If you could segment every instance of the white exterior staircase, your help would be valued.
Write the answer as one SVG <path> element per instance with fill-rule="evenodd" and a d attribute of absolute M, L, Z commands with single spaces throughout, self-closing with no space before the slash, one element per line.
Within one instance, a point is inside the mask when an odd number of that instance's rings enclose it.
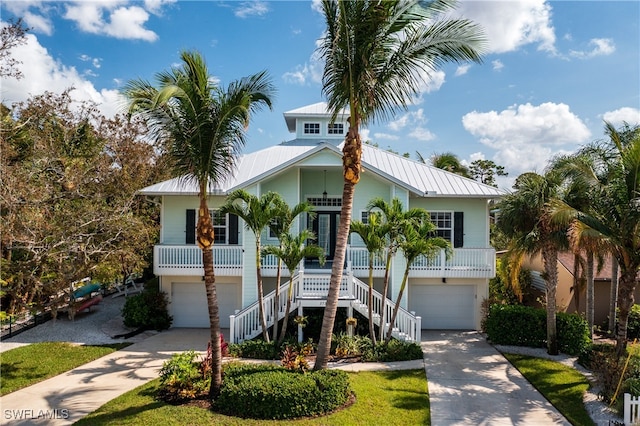
<path fill-rule="evenodd" d="M 264 296 L 264 307 L 267 325 L 272 328 L 275 319 L 279 320 L 284 319 L 289 286 L 293 285 L 291 312 L 303 307 L 322 307 L 326 305 L 326 296 L 328 292 L 330 280 L 330 274 L 318 274 L 299 271 L 291 280 L 280 287 L 279 305 L 277 311 L 274 307 L 275 291 Z M 254 338 L 263 332 L 260 324 L 259 305 L 257 301 L 230 317 L 230 338 L 232 343 L 237 343 Z M 338 306 L 352 308 L 367 318 L 369 314 L 368 298 L 369 286 L 353 276 L 349 268 L 343 276 L 340 291 Z M 393 329 L 392 336 L 398 340 L 419 342 L 421 333 L 421 317 L 400 307 Z M 375 324 L 380 326 L 382 317 L 387 321 L 391 318 L 395 303 L 387 298 L 384 317 L 381 312 L 382 300 L 382 295 L 373 289 L 373 319 Z M 385 322 L 385 333 L 390 325 Z"/>

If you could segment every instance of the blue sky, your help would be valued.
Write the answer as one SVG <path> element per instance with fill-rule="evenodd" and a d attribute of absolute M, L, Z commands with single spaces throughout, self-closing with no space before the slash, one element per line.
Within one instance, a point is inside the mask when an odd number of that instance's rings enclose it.
<path fill-rule="evenodd" d="M 414 103 L 387 122 L 372 123 L 364 132 L 364 137 L 382 147 L 414 156 L 417 150 L 426 158 L 435 153 L 453 152 L 466 162 L 485 157 L 505 166 L 511 176 L 498 182 L 507 189 L 515 177 L 524 171 L 542 171 L 553 154 L 572 152 L 583 144 L 603 138 L 603 121 L 640 123 L 640 2 L 634 1 L 461 1 L 453 14 L 473 20 L 484 28 L 489 44 L 482 65 L 446 66 L 434 75 Z M 137 78 L 152 79 L 155 73 L 177 64 L 180 50 L 197 49 L 205 56 L 212 75 L 224 85 L 233 80 L 266 69 L 271 74 L 278 91 L 273 111 L 259 112 L 249 129 L 247 153 L 293 138 L 287 131 L 282 112 L 322 101 L 321 82 L 322 64 L 314 53 L 317 41 L 325 27 L 315 1 L 178 1 L 156 0 L 137 1 L 115 0 L 55 2 L 3 0 L 0 4 L 1 23 L 21 16 L 31 29 L 27 44 L 15 50 L 13 55 L 22 62 L 23 80 L 3 79 L 0 89 L 2 103 L 9 104 L 49 90 L 59 92 L 72 85 L 76 99 L 93 99 L 107 116 L 119 112 L 123 104 L 118 91 L 129 80 Z"/>

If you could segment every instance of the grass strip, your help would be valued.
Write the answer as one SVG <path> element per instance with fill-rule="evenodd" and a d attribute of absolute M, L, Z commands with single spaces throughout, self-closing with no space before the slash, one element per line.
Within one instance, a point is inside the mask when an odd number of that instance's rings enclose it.
<path fill-rule="evenodd" d="M 75 425 L 138 425 L 159 424 L 171 426 L 188 424 L 193 426 L 217 424 L 228 426 L 241 425 L 279 425 L 283 424 L 302 425 L 430 425 L 430 412 L 426 378 L 423 369 L 415 370 L 350 373 L 350 381 L 356 396 L 356 402 L 352 406 L 323 417 L 285 421 L 272 421 L 245 419 L 218 414 L 201 408 L 190 406 L 174 406 L 155 400 L 154 396 L 159 383 L 158 379 L 135 389 L 111 401 L 80 421 Z"/>
<path fill-rule="evenodd" d="M 550 401 L 552 405 L 574 425 L 584 426 L 595 425 L 584 406 L 583 395 L 588 390 L 590 385 L 586 377 L 576 370 L 561 363 L 551 360 L 523 355 L 505 353 L 504 355 L 542 395 Z"/>
<path fill-rule="evenodd" d="M 130 343 L 120 343 L 112 345 L 89 346 L 77 345 L 65 342 L 40 342 L 12 349 L 1 354 L 0 373 L 0 395 L 5 395 L 9 393 L 32 385 L 65 372 L 128 346 Z"/>

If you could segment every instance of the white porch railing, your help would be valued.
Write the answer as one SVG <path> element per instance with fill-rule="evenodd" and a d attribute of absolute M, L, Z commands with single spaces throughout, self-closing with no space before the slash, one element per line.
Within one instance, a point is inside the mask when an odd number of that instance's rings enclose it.
<path fill-rule="evenodd" d="M 409 277 L 478 278 L 491 278 L 495 276 L 495 250 L 483 248 L 460 248 L 454 249 L 452 257 L 447 261 L 444 250 L 441 250 L 439 255 L 431 260 L 423 256 L 419 257 L 411 266 Z"/>
<path fill-rule="evenodd" d="M 267 255 L 262 258 L 262 269 L 261 269 L 263 277 L 273 277 L 277 276 L 277 264 L 278 260 L 276 256 L 272 255 Z M 285 264 L 282 262 L 281 269 L 281 277 L 289 277 L 289 272 Z"/>
<path fill-rule="evenodd" d="M 368 276 L 369 270 L 369 251 L 364 247 L 347 247 L 346 260 L 351 263 L 352 270 L 356 276 Z M 386 251 L 379 256 L 377 255 L 374 256 L 373 269 L 373 277 L 384 277 L 386 257 Z"/>
<path fill-rule="evenodd" d="M 435 259 L 420 258 L 413 263 L 410 270 L 410 277 L 433 278 L 492 278 L 495 274 L 495 250 L 488 248 L 454 248 L 452 258 L 447 261 L 443 250 Z M 204 274 L 202 263 L 202 252 L 196 245 L 155 245 L 154 250 L 154 274 L 159 275 L 191 275 L 200 276 Z M 243 253 L 243 246 L 213 245 L 215 274 L 220 275 L 238 276 L 242 275 Z M 346 262 L 350 263 L 354 275 L 361 277 L 368 277 L 368 253 L 365 247 L 347 247 Z M 262 259 L 262 270 L 263 276 L 270 277 L 276 276 L 277 268 L 277 257 L 269 255 Z M 374 260 L 374 277 L 384 277 L 385 258 L 376 256 Z M 282 265 L 281 272 L 283 277 L 288 277 L 289 273 L 286 267 Z"/>
<path fill-rule="evenodd" d="M 268 327 L 272 327 L 276 318 L 280 321 L 286 314 L 286 296 L 291 282 L 294 287 L 291 309 L 293 311 L 301 306 L 317 306 L 318 300 L 325 300 L 329 289 L 330 275 L 305 274 L 303 271 L 293 276 L 292 281 L 281 286 L 278 314 L 273 309 L 275 292 L 271 292 L 264 297 L 265 314 Z M 259 305 L 257 301 L 230 317 L 230 338 L 232 343 L 238 343 L 256 337 L 262 333 L 259 314 Z M 340 299 L 346 302 L 363 315 L 368 318 L 368 285 L 354 277 L 350 272 L 344 274 L 340 290 Z M 400 307 L 393 329 L 392 335 L 398 339 L 408 341 L 419 341 L 421 334 L 421 318 Z M 382 295 L 374 290 L 373 295 L 374 302 L 372 306 L 375 325 L 381 325 L 381 313 Z M 387 299 L 384 318 L 390 319 L 395 305 L 392 301 Z M 384 330 L 388 330 L 389 324 L 387 323 Z"/>
<path fill-rule="evenodd" d="M 154 248 L 154 274 L 159 275 L 184 275 L 203 276 L 204 272 L 201 249 L 195 245 L 156 245 Z M 213 252 L 215 275 L 242 275 L 243 253 L 242 246 L 213 245 Z"/>

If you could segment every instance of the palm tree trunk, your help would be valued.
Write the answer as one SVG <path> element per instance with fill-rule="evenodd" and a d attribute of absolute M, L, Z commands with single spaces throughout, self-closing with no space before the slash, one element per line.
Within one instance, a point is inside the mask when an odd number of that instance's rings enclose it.
<path fill-rule="evenodd" d="M 557 336 L 556 315 L 556 297 L 558 273 L 557 266 L 557 250 L 552 244 L 548 244 L 543 251 L 543 256 L 546 279 L 546 283 L 545 287 L 546 293 L 547 331 L 547 350 L 550 355 L 558 355 L 559 352 Z"/>
<path fill-rule="evenodd" d="M 210 390 L 209 395 L 210 399 L 215 400 L 220 394 L 222 383 L 222 355 L 220 337 L 220 329 L 219 308 L 215 282 L 213 253 L 211 248 L 203 249 L 203 261 L 205 276 L 205 284 L 209 314 L 210 330 L 210 336 L 212 352 L 212 373 Z"/>
<path fill-rule="evenodd" d="M 285 337 L 287 329 L 289 313 L 291 308 L 292 295 L 293 291 L 293 271 L 290 271 L 290 277 L 291 277 L 287 294 L 287 299 L 286 308 L 284 313 L 282 329 L 278 342 L 278 344 L 281 344 Z M 275 336 L 274 339 L 275 342 Z"/>
<path fill-rule="evenodd" d="M 219 396 L 222 384 L 222 357 L 220 337 L 220 329 L 219 308 L 215 280 L 214 263 L 212 247 L 214 240 L 214 230 L 206 199 L 206 192 L 201 189 L 200 194 L 200 199 L 199 216 L 196 230 L 198 246 L 202 249 L 205 284 L 210 327 L 210 334 L 212 353 L 212 375 L 209 395 L 210 399 L 214 400 Z"/>
<path fill-rule="evenodd" d="M 617 302 L 619 310 L 618 321 L 616 335 L 616 351 L 619 356 L 625 355 L 627 340 L 627 327 L 629 314 L 634 303 L 634 294 L 636 283 L 636 279 L 638 267 L 627 269 L 621 263 L 621 272 L 618 293 L 618 298 Z"/>
<path fill-rule="evenodd" d="M 278 336 L 279 314 L 279 302 L 280 294 L 281 272 L 282 261 L 279 257 L 277 263 L 277 268 L 276 285 L 274 297 L 274 313 L 275 315 L 273 327 L 273 341 L 278 343 Z"/>
<path fill-rule="evenodd" d="M 351 222 L 351 218 L 355 188 L 355 184 L 348 180 L 345 181 L 343 189 L 341 214 L 339 227 L 337 235 L 332 270 L 331 279 L 326 302 L 318 345 L 316 361 L 314 366 L 314 370 L 326 369 L 328 362 L 330 353 L 332 334 L 337 309 L 346 253 L 347 244 Z"/>
<path fill-rule="evenodd" d="M 384 338 L 384 330 L 386 322 L 386 303 L 388 291 L 390 272 L 390 268 L 392 257 L 391 249 L 388 251 L 385 267 L 385 273 L 384 277 L 382 297 L 381 308 L 381 315 L 379 331 L 379 339 L 381 343 Z"/>
<path fill-rule="evenodd" d="M 261 269 L 260 245 L 259 240 L 256 244 L 256 268 L 257 286 L 259 309 L 260 322 L 262 327 L 263 337 L 266 342 L 270 342 L 264 306 L 264 294 Z M 258 234 L 257 239 L 261 238 Z"/>
<path fill-rule="evenodd" d="M 586 280 L 587 278 L 586 305 L 587 321 L 589 326 L 589 330 L 590 338 L 593 339 L 594 319 L 594 252 L 591 250 L 587 250 L 587 261 Z"/>
<path fill-rule="evenodd" d="M 617 298 L 618 290 L 618 263 L 616 258 L 613 255 L 612 258 L 611 279 L 610 290 L 609 317 L 608 330 L 611 335 L 615 335 L 616 317 Z"/>
<path fill-rule="evenodd" d="M 399 309 L 403 294 L 408 278 L 410 267 L 411 262 L 407 260 L 407 266 L 405 270 L 401 285 L 393 312 L 390 320 L 386 338 L 385 340 L 385 344 L 388 344 L 392 337 L 392 334 L 395 322 Z"/>
<path fill-rule="evenodd" d="M 369 329 L 370 337 L 374 347 L 376 344 L 376 339 L 374 326 L 373 319 L 373 253 L 369 253 L 369 277 L 368 285 L 369 283 L 368 301 L 368 309 Z"/>

